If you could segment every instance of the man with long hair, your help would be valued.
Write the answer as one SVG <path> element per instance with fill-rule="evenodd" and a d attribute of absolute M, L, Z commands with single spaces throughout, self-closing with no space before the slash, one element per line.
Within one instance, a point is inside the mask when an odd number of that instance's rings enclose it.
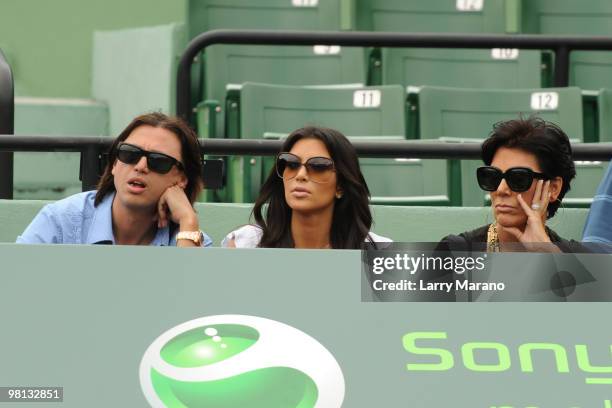
<path fill-rule="evenodd" d="M 17 240 L 18 243 L 110 244 L 169 246 L 212 246 L 210 238 L 200 231 L 198 218 L 192 205 L 203 186 L 202 175 L 202 160 L 196 134 L 182 120 L 156 112 L 138 116 L 119 135 L 110 148 L 109 159 L 96 191 L 80 193 L 45 206 Z"/>

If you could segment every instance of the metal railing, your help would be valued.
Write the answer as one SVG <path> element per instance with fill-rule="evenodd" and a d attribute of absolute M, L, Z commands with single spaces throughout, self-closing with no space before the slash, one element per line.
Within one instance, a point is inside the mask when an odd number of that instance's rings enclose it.
<path fill-rule="evenodd" d="M 11 68 L 6 59 L 1 49 L 0 51 L 0 134 L 13 134 L 14 130 L 14 83 Z M 0 152 L 0 198 L 13 198 L 13 152 Z"/>
<path fill-rule="evenodd" d="M 612 37 L 532 35 L 485 35 L 463 34 L 409 33 L 364 32 L 331 32 L 327 31 L 317 32 L 295 31 L 247 30 L 213 30 L 199 35 L 190 42 L 181 57 L 176 78 L 177 91 L 176 98 L 177 114 L 189 121 L 191 114 L 191 66 L 196 56 L 207 47 L 214 44 L 277 45 L 287 46 L 298 45 L 328 45 L 376 47 L 449 48 L 469 48 L 474 49 L 507 48 L 551 50 L 555 53 L 554 64 L 554 85 L 558 87 L 568 86 L 569 80 L 569 53 L 574 50 L 612 50 Z"/>
<path fill-rule="evenodd" d="M 549 49 L 555 52 L 555 86 L 567 86 L 569 76 L 569 55 L 572 50 L 612 50 L 612 37 L 600 37 L 523 35 L 410 34 L 404 33 L 360 32 L 315 32 L 248 30 L 216 30 L 201 34 L 191 41 L 180 60 L 177 76 L 177 114 L 188 119 L 191 111 L 191 66 L 196 55 L 209 45 L 218 44 L 301 45 L 314 45 L 323 44 L 347 46 L 406 47 L 422 48 L 496 48 Z M 10 68 L 0 51 L 0 198 L 12 198 L 12 151 L 81 151 L 81 177 L 83 189 L 94 188 L 101 172 L 103 155 L 113 140 L 108 137 L 69 137 L 13 135 L 14 105 L 13 79 Z M 355 146 L 359 155 L 365 157 L 443 159 L 476 159 L 480 157 L 479 144 L 465 143 L 366 142 L 354 141 Z M 200 141 L 202 153 L 221 155 L 274 155 L 280 149 L 281 141 L 238 139 L 204 139 Z M 612 156 L 612 143 L 591 145 L 581 143 L 573 147 L 575 160 L 610 160 Z"/>
<path fill-rule="evenodd" d="M 48 151 L 81 152 L 81 177 L 83 191 L 94 189 L 103 169 L 104 156 L 113 141 L 112 137 L 69 136 L 0 135 L 0 152 L 43 152 Z M 390 142 L 352 141 L 360 157 L 396 158 L 447 159 L 480 159 L 480 143 L 452 143 L 402 141 Z M 225 155 L 273 156 L 279 152 L 283 141 L 276 140 L 233 139 L 199 139 L 202 154 Z M 602 160 L 607 161 L 612 158 L 612 143 L 601 143 L 597 144 L 573 144 L 573 159 L 587 161 Z"/>

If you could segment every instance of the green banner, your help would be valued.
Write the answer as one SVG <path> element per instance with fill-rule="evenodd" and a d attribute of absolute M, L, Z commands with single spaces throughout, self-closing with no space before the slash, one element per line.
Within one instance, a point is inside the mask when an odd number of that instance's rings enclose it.
<path fill-rule="evenodd" d="M 612 342 L 609 304 L 573 302 L 363 302 L 362 254 L 357 251 L 306 250 L 252 250 L 126 247 L 26 246 L 0 244 L 0 387 L 21 395 L 32 389 L 62 390 L 63 401 L 50 406 L 75 407 L 146 407 L 150 406 L 273 407 L 465 407 L 609 408 L 612 397 Z M 519 273 L 523 255 L 511 254 L 507 258 L 518 265 L 505 274 Z M 23 399 L 18 407 L 40 407 L 43 402 Z M 596 262 L 611 262 L 604 254 Z"/>

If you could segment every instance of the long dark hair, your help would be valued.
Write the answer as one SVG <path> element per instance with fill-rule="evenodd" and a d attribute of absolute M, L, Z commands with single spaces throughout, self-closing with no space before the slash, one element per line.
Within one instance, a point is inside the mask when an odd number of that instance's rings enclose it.
<path fill-rule="evenodd" d="M 117 158 L 117 150 L 119 143 L 127 139 L 132 132 L 140 126 L 146 125 L 154 127 L 166 129 L 177 136 L 181 144 L 181 153 L 185 176 L 186 176 L 188 181 L 184 192 L 192 204 L 203 187 L 202 170 L 202 157 L 198 140 L 195 133 L 182 119 L 166 115 L 160 112 L 154 112 L 138 116 L 120 133 L 111 146 L 108 153 L 108 161 L 102 176 L 98 184 L 94 205 L 97 206 L 103 199 L 106 195 L 115 191 L 114 179 L 112 173 L 112 168 Z"/>
<path fill-rule="evenodd" d="M 341 198 L 337 199 L 334 206 L 330 237 L 331 248 L 344 249 L 357 249 L 362 247 L 372 225 L 372 217 L 369 206 L 369 190 L 360 169 L 357 155 L 355 149 L 346 137 L 338 131 L 332 129 L 319 127 L 305 127 L 296 130 L 290 134 L 282 146 L 281 151 L 289 152 L 294 144 L 302 139 L 311 138 L 317 139 L 324 143 L 334 162 L 337 176 L 337 183 L 343 194 Z M 291 222 L 292 210 L 285 200 L 283 180 L 276 174 L 276 170 L 272 169 L 260 192 L 253 209 L 253 215 L 256 222 L 264 231 L 258 247 L 277 248 L 293 248 L 294 244 L 291 231 Z M 263 213 L 263 206 L 268 205 L 265 217 Z"/>

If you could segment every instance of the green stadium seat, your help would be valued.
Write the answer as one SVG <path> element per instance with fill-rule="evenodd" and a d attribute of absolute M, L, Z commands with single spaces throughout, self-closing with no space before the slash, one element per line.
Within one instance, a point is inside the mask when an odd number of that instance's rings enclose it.
<path fill-rule="evenodd" d="M 605 36 L 612 36 L 612 3 L 607 0 L 529 0 L 522 2 L 522 29 L 524 33 Z M 602 88 L 612 88 L 612 52 L 605 52 L 573 51 L 570 56 L 570 85 L 585 89 L 596 90 Z"/>
<path fill-rule="evenodd" d="M 491 220 L 490 209 L 486 208 L 452 207 L 410 207 L 373 205 L 371 208 L 374 220 L 374 232 L 391 238 L 398 242 L 436 242 L 450 233 L 458 233 L 478 227 Z M 221 241 L 226 234 L 237 227 L 248 223 L 252 205 L 219 203 L 196 203 L 195 208 L 206 233 L 213 239 L 215 246 L 219 246 Z M 0 200 L 0 234 L 0 243 L 14 242 L 16 238 L 27 226 L 47 201 L 23 200 Z M 580 240 L 587 213 L 587 209 L 561 209 L 551 222 L 555 230 L 565 238 Z"/>
<path fill-rule="evenodd" d="M 474 88 L 537 88 L 550 85 L 551 79 L 550 60 L 550 54 L 534 50 L 502 49 L 482 50 L 460 49 L 392 49 L 382 49 L 382 84 L 401 84 L 405 86 L 420 86 L 427 85 Z"/>
<path fill-rule="evenodd" d="M 371 87 L 339 86 L 305 87 L 269 85 L 264 84 L 246 83 L 235 95 L 232 100 L 239 112 L 228 125 L 227 137 L 259 139 L 272 136 L 285 135 L 297 128 L 307 125 L 315 125 L 333 127 L 350 136 L 380 136 L 382 140 L 389 136 L 402 138 L 405 133 L 405 115 L 403 99 L 404 92 L 400 86 Z M 245 202 L 252 201 L 257 195 L 263 177 L 267 176 L 266 171 L 272 166 L 259 157 L 231 157 L 229 161 L 228 176 L 230 192 L 226 196 L 226 201 Z"/>
<path fill-rule="evenodd" d="M 521 114 L 525 116 L 536 114 L 546 120 L 557 123 L 572 139 L 583 141 L 582 99 L 580 89 L 573 87 L 566 88 L 524 89 L 513 90 L 505 89 L 468 89 L 424 86 L 420 89 L 410 90 L 418 99 L 418 109 L 419 135 L 421 139 L 436 139 L 442 137 L 469 138 L 482 139 L 486 138 L 495 122 L 516 118 Z"/>
<path fill-rule="evenodd" d="M 367 88 L 350 86 L 296 87 L 246 83 L 231 99 L 241 114 L 235 116 L 234 125 L 228 123 L 228 137 L 239 138 L 280 138 L 301 125 L 312 124 L 337 128 L 354 140 L 376 140 L 381 143 L 404 138 L 404 112 L 401 100 L 402 90 L 400 86 L 373 87 Z M 411 205 L 448 205 L 451 201 L 446 180 L 447 166 L 444 160 L 386 159 L 361 158 L 362 170 L 370 187 L 373 203 Z M 229 171 L 230 191 L 225 198 L 234 201 L 250 201 L 255 198 L 263 179 L 272 169 L 272 159 L 230 157 Z"/>
<path fill-rule="evenodd" d="M 262 138 L 265 132 L 287 133 L 302 125 L 310 123 L 337 128 L 347 135 L 356 136 L 396 136 L 405 134 L 403 92 L 400 86 L 369 87 L 341 86 L 301 87 L 245 83 L 240 92 L 242 134 L 238 135 L 227 134 L 228 137 L 254 138 Z"/>
<path fill-rule="evenodd" d="M 15 133 L 22 135 L 91 136 L 108 136 L 109 117 L 107 105 L 98 101 L 79 99 L 38 98 L 16 98 L 15 109 Z M 81 191 L 81 183 L 79 177 L 80 154 L 63 152 L 19 152 L 14 154 L 14 199 L 59 199 Z"/>
<path fill-rule="evenodd" d="M 370 55 L 368 85 L 388 84 L 481 87 L 501 87 L 499 79 L 507 75 L 511 70 L 510 78 L 519 78 L 518 85 L 526 87 L 535 87 L 546 86 L 540 79 L 541 69 L 537 51 L 494 50 L 420 49 L 373 49 Z M 448 0 L 440 1 L 418 0 L 407 1 L 401 0 L 357 0 L 357 26 L 359 30 L 398 32 L 480 33 L 518 33 L 520 9 L 518 2 L 508 2 L 504 0 Z M 504 84 L 513 82 L 506 79 L 500 82 Z M 518 59 L 512 57 L 516 54 L 521 54 Z M 487 72 L 482 78 L 482 71 Z M 494 71 L 490 65 L 497 67 Z"/>
<path fill-rule="evenodd" d="M 521 114 L 527 116 L 534 114 L 560 125 L 572 139 L 580 142 L 583 138 L 582 107 L 581 94 L 579 88 L 559 88 L 512 90 L 496 89 L 486 90 L 438 87 L 424 87 L 417 89 L 410 89 L 409 99 L 415 106 L 415 113 L 409 117 L 418 123 L 417 132 L 421 139 L 440 140 L 447 142 L 474 142 L 483 140 L 488 136 L 495 122 L 516 118 Z M 460 175 L 454 174 L 454 183 L 460 183 L 449 188 L 461 191 L 461 203 L 465 206 L 479 206 L 485 203 L 484 196 L 473 177 L 476 168 L 482 164 L 479 160 L 463 160 L 454 167 L 460 169 Z"/>
<path fill-rule="evenodd" d="M 192 38 L 203 32 L 215 29 L 268 29 L 291 30 L 349 30 L 353 28 L 352 16 L 353 0 L 256 0 L 190 0 L 188 16 L 190 36 Z"/>
<path fill-rule="evenodd" d="M 566 195 L 562 203 L 566 207 L 589 208 L 594 196 L 600 183 L 603 178 L 609 163 L 598 161 L 575 161 L 577 177 L 571 182 L 571 189 Z"/>
<path fill-rule="evenodd" d="M 576 51 L 571 53 L 570 58 L 570 71 L 569 84 L 583 89 L 596 90 L 602 88 L 612 88 L 612 52 L 598 52 Z M 612 31 L 606 35 L 612 35 Z"/>
<path fill-rule="evenodd" d="M 223 133 L 223 125 L 227 88 L 228 84 L 240 84 L 247 82 L 273 83 L 279 85 L 319 85 L 342 84 L 366 84 L 365 57 L 363 48 L 332 46 L 290 47 L 246 46 L 223 46 L 211 46 L 206 52 L 206 71 L 203 99 L 208 102 L 200 103 L 196 109 L 208 111 L 207 117 L 215 117 L 215 123 L 211 125 L 210 120 L 198 124 L 200 137 L 221 137 Z"/>
<path fill-rule="evenodd" d="M 419 0 L 357 0 L 357 26 L 359 30 L 383 31 L 440 32 L 485 33 L 513 33 L 518 32 L 519 2 L 500 0 L 445 0 L 441 1 Z"/>
<path fill-rule="evenodd" d="M 445 181 L 447 177 L 447 166 L 445 160 L 393 159 L 360 158 L 360 166 L 370 190 L 372 204 L 391 205 L 449 205 L 450 201 Z"/>
<path fill-rule="evenodd" d="M 364 49 L 333 46 L 286 47 L 270 46 L 217 45 L 206 48 L 200 79 L 201 85 L 198 95 L 206 102 L 199 104 L 197 109 L 207 110 L 206 121 L 198 123 L 198 131 L 201 137 L 222 137 L 224 132 L 226 85 L 248 82 L 272 83 L 282 85 L 322 85 L 344 83 L 366 84 Z M 335 31 L 352 29 L 353 0 L 264 0 L 260 1 L 242 0 L 190 0 L 189 5 L 189 29 L 191 38 L 205 31 L 219 29 L 331 30 Z"/>
<path fill-rule="evenodd" d="M 530 0 L 522 2 L 522 14 L 521 19 L 522 31 L 526 33 L 572 34 L 600 35 L 612 32 L 612 4 L 607 0 Z"/>
<path fill-rule="evenodd" d="M 593 128 L 596 127 L 597 131 L 597 141 L 602 142 L 612 142 L 612 89 L 602 89 L 599 91 L 591 93 L 591 98 L 593 101 L 593 106 L 591 106 L 591 115 L 595 117 Z"/>

